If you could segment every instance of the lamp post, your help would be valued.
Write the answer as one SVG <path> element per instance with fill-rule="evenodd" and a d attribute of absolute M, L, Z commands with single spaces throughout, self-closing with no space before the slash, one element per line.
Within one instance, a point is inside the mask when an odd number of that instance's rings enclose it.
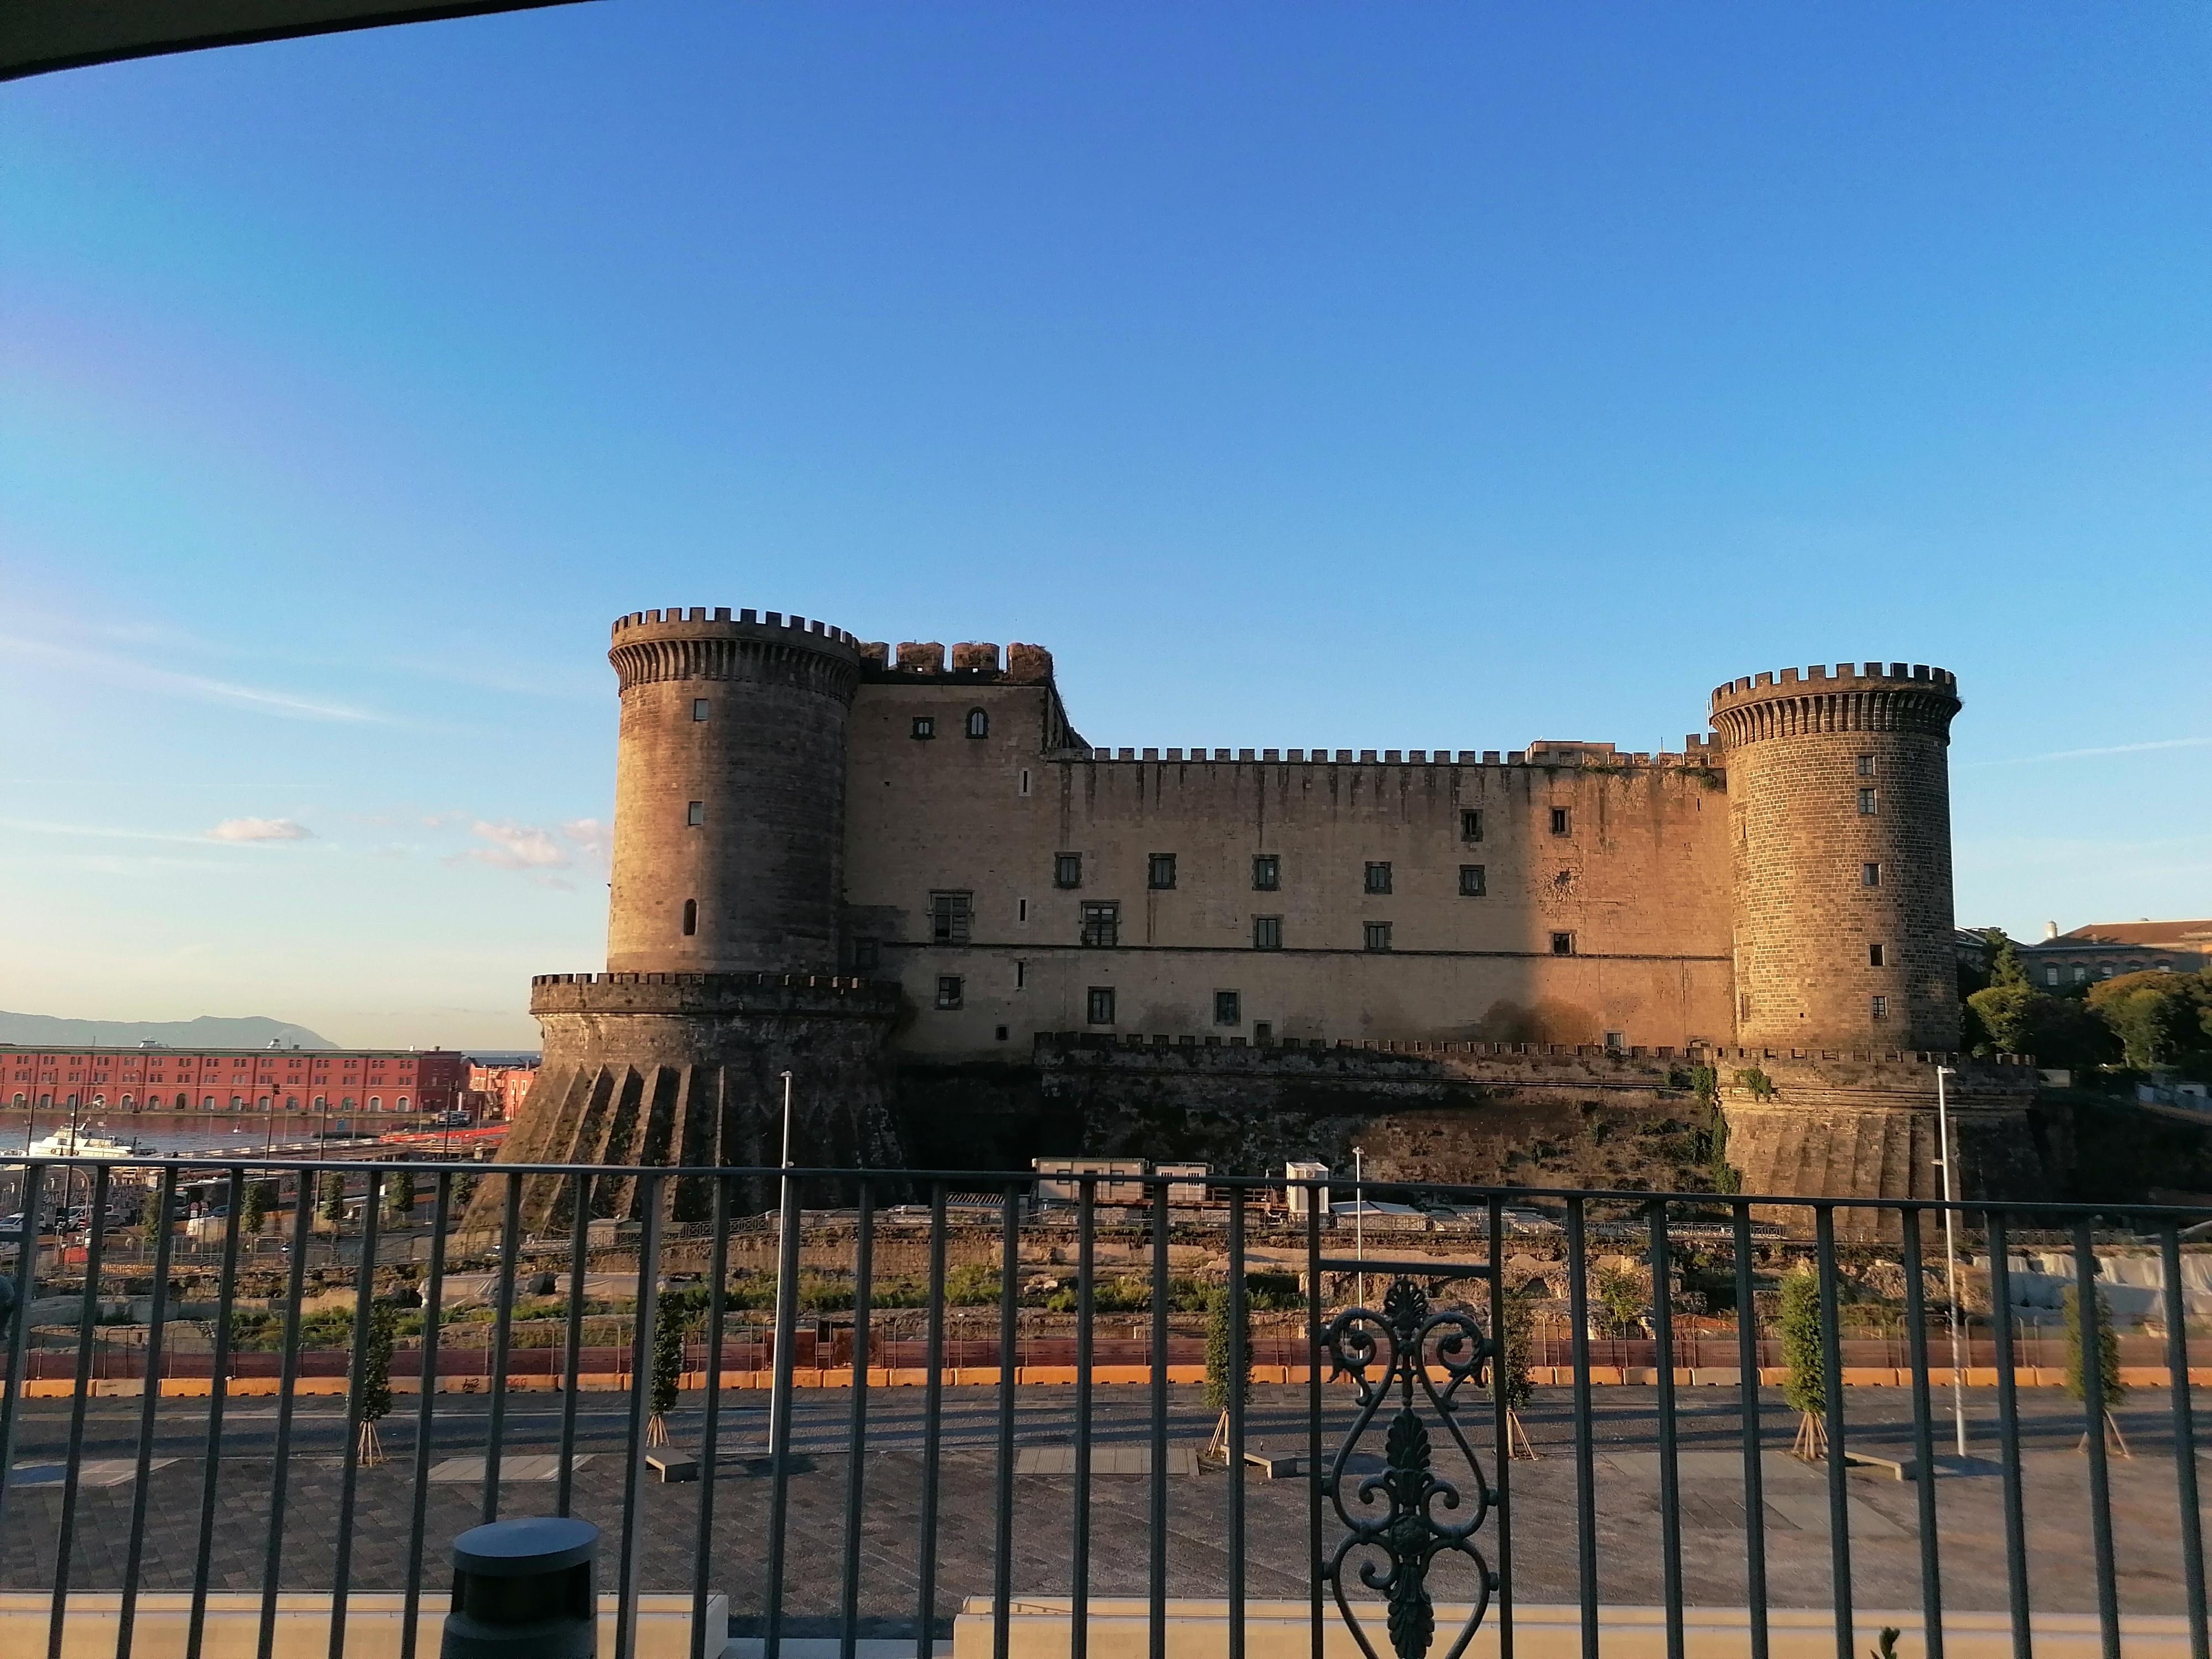
<path fill-rule="evenodd" d="M 1364 1266 L 1364 1149 L 1355 1146 L 1352 1149 L 1355 1160 L 1355 1260 L 1363 1265 L 1357 1275 L 1356 1304 L 1364 1306 L 1365 1302 Z"/>
<path fill-rule="evenodd" d="M 1954 1198 L 1952 1149 L 1948 1133 L 1946 1079 L 1957 1075 L 1954 1068 L 1939 1065 L 1936 1069 L 1940 1155 L 1935 1161 L 1941 1172 L 1941 1192 L 1944 1205 L 1944 1227 L 1947 1269 L 1949 1336 L 1953 1378 L 1954 1426 L 1957 1454 L 1963 1459 L 1968 1452 L 1965 1413 L 1959 1279 L 1956 1253 L 1954 1214 L 1950 1206 Z"/>
<path fill-rule="evenodd" d="M 782 1084 L 782 1119 L 781 1169 L 787 1172 L 792 1164 L 791 1146 L 793 1073 L 787 1069 L 780 1073 Z M 779 1255 L 786 1243 L 781 1232 L 787 1215 L 789 1176 L 787 1172 L 779 1178 L 778 1239 Z M 782 1340 L 784 1314 L 782 1278 L 780 1269 L 777 1273 L 772 1328 L 778 1341 Z M 768 1448 L 773 1455 L 779 1428 L 777 1390 L 771 1387 Z M 771 1365 L 781 1362 L 781 1355 L 771 1355 Z"/>

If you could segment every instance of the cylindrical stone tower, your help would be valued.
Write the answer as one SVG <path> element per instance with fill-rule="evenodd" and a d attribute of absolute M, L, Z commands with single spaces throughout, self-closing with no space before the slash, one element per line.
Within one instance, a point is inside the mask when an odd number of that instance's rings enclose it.
<path fill-rule="evenodd" d="M 615 623 L 610 659 L 618 674 L 621 702 L 607 963 L 612 972 L 835 971 L 842 879 L 847 724 L 861 664 L 853 636 L 805 618 L 698 607 L 629 615 Z"/>
<path fill-rule="evenodd" d="M 1959 1036 L 1947 754 L 1950 721 L 1960 707 L 1954 675 L 1937 667 L 1870 663 L 1757 675 L 1718 688 L 1711 699 L 1711 720 L 1725 750 L 1734 868 L 1736 1039 L 1745 1046 L 1952 1050 Z"/>
<path fill-rule="evenodd" d="M 537 975 L 531 1006 L 544 1031 L 544 1063 L 500 1156 L 501 1163 L 764 1168 L 779 1161 L 782 1075 L 793 1078 L 794 1160 L 824 1166 L 896 1164 L 899 1152 L 888 1114 L 885 1039 L 900 1006 L 897 985 L 837 975 L 848 720 L 861 663 L 852 635 L 801 617 L 698 607 L 635 612 L 616 622 L 611 653 L 621 697 L 607 972 Z M 519 1219 L 527 1230 L 569 1224 L 573 1186 L 565 1177 L 524 1177 Z M 659 1182 L 660 1208 L 677 1223 L 701 1223 L 712 1212 L 712 1182 L 701 1176 Z M 620 1218 L 641 1213 L 643 1182 L 612 1176 L 590 1182 L 590 1214 Z M 501 1224 L 507 1184 L 485 1181 L 466 1222 L 473 1231 Z M 775 1186 L 763 1178 L 739 1195 L 743 1206 L 770 1201 Z"/>

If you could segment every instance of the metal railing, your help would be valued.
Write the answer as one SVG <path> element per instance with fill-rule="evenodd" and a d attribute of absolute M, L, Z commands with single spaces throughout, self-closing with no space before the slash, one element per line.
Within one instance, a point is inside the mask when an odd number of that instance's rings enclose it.
<path fill-rule="evenodd" d="M 2057 1206 L 1957 1206 L 1986 1301 L 1955 1376 L 1929 1236 L 1943 1205 L 1365 1184 L 1370 1195 L 1472 1204 L 1488 1223 L 1449 1238 L 1381 1234 L 1361 1247 L 1329 1224 L 1318 1187 L 1213 1176 L 1197 1210 L 1190 1176 L 1053 1176 L 1078 1201 L 1045 1210 L 1029 1174 L 170 1161 L 75 1166 L 96 1217 L 140 1182 L 163 1217 L 188 1175 L 228 1184 L 219 1251 L 188 1262 L 170 1226 L 0 1238 L 14 1295 L 0 1415 L 0 1589 L 50 1591 L 49 1652 L 58 1656 L 72 1591 L 120 1594 L 118 1659 L 129 1659 L 143 1593 L 188 1589 L 191 1651 L 246 1544 L 258 1550 L 258 1654 L 274 1652 L 280 1593 L 328 1592 L 335 1659 L 357 1589 L 403 1594 L 402 1659 L 414 1659 L 425 1573 L 442 1589 L 444 1545 L 460 1527 L 534 1509 L 596 1520 L 612 1540 L 617 1659 L 632 1659 L 641 1595 L 689 1592 L 693 1659 L 722 1650 L 703 1621 L 714 1593 L 770 1659 L 794 1636 L 908 1638 L 929 1659 L 966 1600 L 1006 1659 L 1021 1621 L 1048 1617 L 1079 1659 L 1106 1607 L 1140 1607 L 1153 1659 L 1191 1595 L 1222 1602 L 1229 1659 L 1245 1659 L 1260 1603 L 1298 1602 L 1311 1659 L 1343 1628 L 1366 1655 L 1456 1658 L 1481 1625 L 1511 1659 L 1517 1608 L 1559 1607 L 1593 1659 L 1614 1609 L 1650 1605 L 1676 1659 L 1701 1607 L 1741 1608 L 1745 1652 L 1767 1659 L 1787 1609 L 1820 1608 L 1840 1659 L 1867 1645 L 1863 1612 L 1900 1613 L 1931 1659 L 1968 1614 L 1996 1615 L 2027 1659 L 2050 1617 L 2077 1617 L 2108 1656 L 2144 1632 L 2209 1659 L 2183 1232 L 2201 1212 Z M 2026 1353 L 2008 1281 L 2018 1239 L 2070 1239 L 2079 1340 Z M 2100 1252 L 2149 1252 L 2160 1264 L 2159 1330 L 2107 1346 Z M 463 1183 L 516 1174 L 564 1183 L 559 1231 L 526 1233 L 520 1181 L 506 1181 L 495 1231 L 459 1234 Z M 339 1239 L 318 1233 L 322 1175 L 334 1167 L 362 1186 L 358 1229 Z M 243 1223 L 252 1184 L 275 1181 L 279 1252 L 257 1250 Z M 21 1169 L 19 1212 L 36 1218 L 65 1166 Z M 1634 1339 L 1603 1334 L 1623 1316 L 1623 1274 L 1645 1287 Z M 1510 1231 L 1506 1206 L 1548 1209 L 1557 1236 Z M 676 1182 L 707 1195 L 702 1222 L 670 1219 Z M 1103 1183 L 1144 1188 L 1143 1205 L 1096 1203 Z M 403 1181 L 427 1200 L 395 1218 L 386 1200 Z M 781 1187 L 779 1212 L 747 1212 L 748 1196 Z M 2128 1386 L 2164 1397 L 2146 1407 L 2106 1395 Z"/>

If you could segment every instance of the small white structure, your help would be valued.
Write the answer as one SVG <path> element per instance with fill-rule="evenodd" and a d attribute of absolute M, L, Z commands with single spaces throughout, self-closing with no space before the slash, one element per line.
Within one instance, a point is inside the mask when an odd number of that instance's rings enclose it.
<path fill-rule="evenodd" d="M 1316 1188 L 1286 1184 L 1285 1193 L 1286 1207 L 1291 1215 L 1304 1216 L 1316 1202 L 1325 1215 L 1329 1208 L 1328 1188 L 1324 1185 Z M 1304 1182 L 1325 1182 L 1330 1175 L 1329 1165 L 1316 1161 L 1295 1161 L 1286 1163 L 1284 1174 L 1286 1183 Z"/>

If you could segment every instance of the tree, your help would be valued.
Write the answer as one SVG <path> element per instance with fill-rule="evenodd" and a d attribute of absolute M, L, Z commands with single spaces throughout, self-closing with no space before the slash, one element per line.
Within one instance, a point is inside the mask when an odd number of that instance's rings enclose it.
<path fill-rule="evenodd" d="M 1988 1035 L 1989 1042 L 2000 1053 L 2015 1054 L 2036 1053 L 2033 1035 L 2039 994 L 2023 981 L 1993 986 L 1972 994 L 1966 1000 Z"/>
<path fill-rule="evenodd" d="M 2015 945 L 2001 928 L 1990 928 L 1984 931 L 1991 988 L 2027 985 L 2029 981 L 2027 968 Z"/>
<path fill-rule="evenodd" d="M 2106 1437 L 2124 1455 L 2130 1455 L 2112 1412 L 2128 1391 L 2119 1369 L 2118 1340 L 2107 1300 L 2100 1289 L 2096 1292 L 2098 1362 Z M 2066 1390 L 2073 1400 L 2087 1402 L 2087 1392 L 2079 1289 L 2069 1285 L 2063 1295 Z M 2087 1436 L 2085 1431 L 2080 1449 L 2086 1449 Z"/>
<path fill-rule="evenodd" d="M 277 1198 L 276 1185 L 273 1182 L 258 1181 L 246 1185 L 241 1205 L 240 1224 L 248 1235 L 258 1235 L 263 1231 Z"/>
<path fill-rule="evenodd" d="M 1601 1272 L 1595 1285 L 1598 1301 L 1604 1309 L 1616 1336 L 1626 1336 L 1635 1330 L 1647 1307 L 1643 1283 L 1632 1271 L 1620 1267 Z"/>
<path fill-rule="evenodd" d="M 2104 1024 L 2072 1000 L 2051 996 L 2023 983 L 1996 986 L 1974 993 L 1967 1000 L 1967 1006 L 1987 1034 L 1987 1042 L 2000 1053 L 2033 1055 L 2054 1065 L 2079 1067 L 2098 1065 L 2110 1058 L 2114 1046 Z"/>
<path fill-rule="evenodd" d="M 331 1171 L 324 1176 L 321 1185 L 321 1197 L 319 1212 L 323 1219 L 336 1226 L 343 1221 L 345 1194 L 344 1179 L 340 1172 Z"/>
<path fill-rule="evenodd" d="M 1529 1295 L 1516 1292 L 1504 1297 L 1501 1340 L 1497 1359 L 1507 1419 L 1507 1445 L 1510 1455 L 1534 1460 L 1536 1456 L 1520 1422 L 1519 1413 L 1533 1397 L 1534 1307 Z"/>
<path fill-rule="evenodd" d="M 1826 1439 L 1824 1419 L 1826 1404 L 1826 1361 L 1822 1335 L 1820 1290 L 1816 1275 L 1802 1268 L 1783 1279 L 1779 1327 L 1787 1373 L 1784 1384 L 1785 1401 L 1800 1413 L 1801 1422 L 1793 1450 L 1807 1461 L 1826 1455 Z"/>
<path fill-rule="evenodd" d="M 696 1311 L 692 1298 L 673 1290 L 661 1297 L 656 1306 L 647 1440 L 647 1446 L 665 1446 L 668 1439 L 665 1419 L 677 1404 L 684 1364 L 686 1339 Z"/>
<path fill-rule="evenodd" d="M 397 1223 L 411 1222 L 414 1217 L 416 1193 L 415 1176 L 411 1170 L 403 1169 L 391 1176 L 386 1189 L 386 1210 L 389 1218 Z"/>
<path fill-rule="evenodd" d="M 169 1220 L 162 1195 L 158 1188 L 146 1201 L 140 1218 L 141 1236 L 145 1248 L 149 1251 L 154 1250 L 168 1231 Z"/>
<path fill-rule="evenodd" d="M 1243 1311 L 1241 1370 L 1236 1364 L 1237 1328 L 1228 1286 L 1210 1291 L 1206 1304 L 1207 1316 L 1204 1402 L 1220 1414 L 1204 1455 L 1207 1461 L 1227 1463 L 1230 1456 L 1230 1413 L 1232 1402 L 1249 1406 L 1252 1387 L 1252 1325 L 1249 1300 Z"/>
<path fill-rule="evenodd" d="M 2205 1032 L 2200 1006 L 2204 975 L 2152 971 L 2124 975 L 2098 983 L 2087 993 L 2088 1006 L 2123 1044 L 2126 1065 L 2140 1068 L 2171 1063 L 2186 1052 L 2203 1047 Z"/>
<path fill-rule="evenodd" d="M 367 1467 L 385 1462 L 376 1425 L 392 1409 L 390 1369 L 396 1348 L 398 1319 L 397 1307 L 380 1298 L 371 1304 L 361 1362 L 361 1431 L 357 1451 L 358 1462 Z"/>

